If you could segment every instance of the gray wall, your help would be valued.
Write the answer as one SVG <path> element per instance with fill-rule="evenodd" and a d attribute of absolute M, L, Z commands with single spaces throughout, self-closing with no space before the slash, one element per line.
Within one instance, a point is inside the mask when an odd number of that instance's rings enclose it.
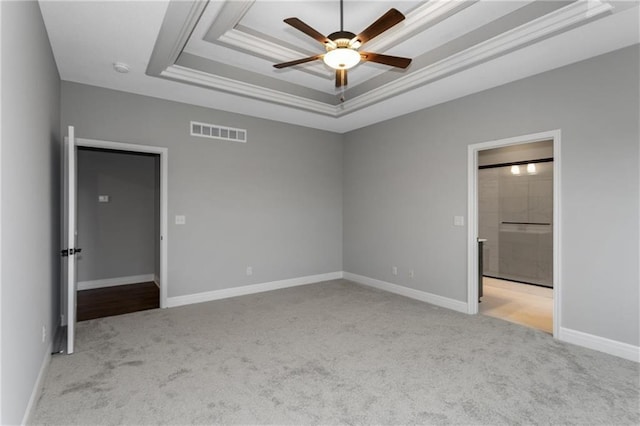
<path fill-rule="evenodd" d="M 76 126 L 76 137 L 117 141 L 167 147 L 169 164 L 168 296 L 177 296 L 342 270 L 342 137 L 336 134 L 147 97 L 73 83 L 62 82 L 62 124 Z M 188 136 L 190 120 L 248 129 L 248 144 Z M 175 225 L 174 215 L 186 215 L 186 225 Z M 245 276 L 246 266 L 253 266 L 253 276 Z"/>
<path fill-rule="evenodd" d="M 59 275 L 59 166 L 60 84 L 57 70 L 37 2 L 0 2 L 1 14 L 2 113 L 1 150 L 1 227 L 2 231 L 1 270 L 1 375 L 0 424 L 19 424 L 22 420 L 39 371 L 49 349 L 53 332 L 59 321 L 58 291 Z M 42 342 L 42 325 L 47 327 L 47 338 Z"/>
<path fill-rule="evenodd" d="M 83 249 L 78 258 L 78 282 L 140 275 L 155 274 L 156 268 L 156 240 L 159 211 L 157 211 L 156 188 L 159 184 L 156 174 L 159 157 L 154 156 L 80 149 L 77 156 L 78 162 L 78 246 Z M 98 195 L 109 195 L 109 203 L 104 203 L 98 201 Z"/>
<path fill-rule="evenodd" d="M 561 189 L 562 275 L 561 279 L 563 327 L 635 345 L 639 344 L 639 160 L 639 54 L 635 46 L 348 133 L 345 137 L 344 170 L 344 271 L 395 283 L 462 301 L 466 301 L 466 228 L 452 226 L 454 215 L 467 215 L 467 148 L 470 144 L 556 129 L 562 129 Z M 416 278 L 410 279 L 406 273 L 409 268 L 416 269 Z M 398 277 L 391 275 L 392 264 L 400 268 Z"/>

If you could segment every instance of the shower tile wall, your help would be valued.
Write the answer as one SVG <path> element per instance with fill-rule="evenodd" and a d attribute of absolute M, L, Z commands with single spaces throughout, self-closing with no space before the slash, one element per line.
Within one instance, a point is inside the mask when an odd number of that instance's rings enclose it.
<path fill-rule="evenodd" d="M 515 176 L 509 167 L 488 168 L 479 170 L 479 237 L 488 239 L 484 246 L 484 275 L 526 282 L 553 287 L 553 162 L 536 163 L 536 171 L 533 175 L 526 172 L 526 166 L 521 166 L 521 174 Z"/>

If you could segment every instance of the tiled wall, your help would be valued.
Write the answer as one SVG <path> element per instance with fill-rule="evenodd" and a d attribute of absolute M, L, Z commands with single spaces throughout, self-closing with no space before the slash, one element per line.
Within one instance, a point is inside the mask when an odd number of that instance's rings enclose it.
<path fill-rule="evenodd" d="M 520 166 L 520 175 L 513 174 L 510 166 L 483 169 L 479 170 L 478 180 L 479 202 L 479 237 L 488 239 L 484 246 L 484 275 L 538 284 L 553 287 L 553 162 L 535 163 L 536 173 L 527 173 L 526 166 Z"/>

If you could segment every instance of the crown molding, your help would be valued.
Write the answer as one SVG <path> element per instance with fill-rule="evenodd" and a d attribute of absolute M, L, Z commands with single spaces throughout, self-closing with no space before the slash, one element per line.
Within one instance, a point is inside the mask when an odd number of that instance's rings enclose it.
<path fill-rule="evenodd" d="M 177 2 L 173 1 L 169 3 L 162 26 L 152 52 L 146 72 L 147 75 L 158 75 L 167 67 L 174 64 L 182 51 L 204 11 L 208 2 L 194 0 L 186 1 Z"/>
<path fill-rule="evenodd" d="M 244 82 L 199 71 L 176 65 L 172 65 L 161 73 L 161 77 L 172 79 L 177 81 L 186 82 L 209 88 L 225 91 L 231 93 L 297 108 L 335 117 L 337 110 L 335 106 L 321 102 Z"/>
<path fill-rule="evenodd" d="M 406 14 L 405 20 L 400 24 L 386 31 L 384 37 L 374 39 L 366 44 L 368 51 L 376 51 L 383 52 L 392 47 L 408 39 L 417 33 L 457 13 L 470 6 L 480 0 L 466 2 L 458 1 L 429 1 Z"/>
<path fill-rule="evenodd" d="M 214 17 L 210 26 L 202 40 L 207 42 L 220 44 L 240 50 L 249 52 L 255 55 L 272 59 L 294 60 L 308 53 L 293 49 L 281 40 L 273 41 L 237 29 L 241 27 L 240 21 L 254 4 L 256 0 L 242 0 L 232 1 L 226 0 L 223 6 L 216 16 Z"/>
<path fill-rule="evenodd" d="M 240 30 L 233 29 L 223 34 L 218 40 L 219 43 L 237 50 L 241 50 L 250 52 L 255 55 L 266 58 L 270 60 L 284 62 L 298 59 L 302 57 L 309 56 L 308 52 L 303 52 L 285 47 L 281 44 L 275 43 Z M 320 62 L 318 66 L 313 66 L 314 70 L 313 74 L 319 77 L 327 79 L 333 79 L 334 74 L 324 69 Z"/>
<path fill-rule="evenodd" d="M 220 36 L 236 27 L 240 21 L 253 5 L 256 0 L 233 0 L 235 1 L 226 0 L 222 7 L 214 18 L 209 28 L 202 39 L 211 42 L 215 42 Z"/>
<path fill-rule="evenodd" d="M 575 2 L 565 7 L 485 41 L 442 60 L 401 77 L 376 89 L 344 102 L 343 107 L 344 114 L 363 108 L 372 104 L 449 75 L 526 46 L 600 16 L 611 11 L 612 5 L 597 0 L 587 2 Z"/>
<path fill-rule="evenodd" d="M 253 34 L 249 29 L 242 26 L 240 22 L 244 16 L 254 4 L 256 0 L 226 0 L 223 6 L 213 18 L 209 27 L 203 37 L 202 41 L 219 45 L 243 52 L 275 62 L 283 62 L 297 59 L 302 57 L 314 55 L 282 40 L 276 39 L 260 33 Z M 334 75 L 319 65 L 313 65 L 300 70 L 317 77 L 329 80 Z"/>

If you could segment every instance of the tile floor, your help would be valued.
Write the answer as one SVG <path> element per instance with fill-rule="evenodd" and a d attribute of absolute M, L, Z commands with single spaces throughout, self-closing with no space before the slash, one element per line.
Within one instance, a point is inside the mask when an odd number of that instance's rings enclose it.
<path fill-rule="evenodd" d="M 484 289 L 484 294 L 479 305 L 479 313 L 498 318 L 545 331 L 549 333 L 553 333 L 553 289 L 491 278 L 484 277 L 483 281 Z"/>

